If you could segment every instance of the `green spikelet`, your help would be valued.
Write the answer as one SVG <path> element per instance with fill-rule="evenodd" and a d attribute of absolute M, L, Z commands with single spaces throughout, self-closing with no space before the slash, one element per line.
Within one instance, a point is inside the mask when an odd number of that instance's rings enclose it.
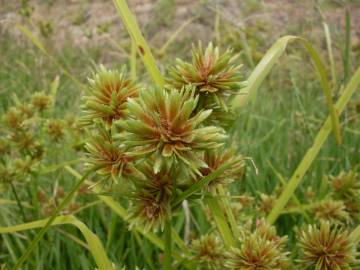
<path fill-rule="evenodd" d="M 107 70 L 103 65 L 98 70 L 89 81 L 90 87 L 90 95 L 84 97 L 83 114 L 80 124 L 84 126 L 89 125 L 100 119 L 110 125 L 111 125 L 114 120 L 122 119 L 126 118 L 127 112 L 127 102 L 128 98 L 132 98 L 138 96 L 139 87 L 127 74 L 125 67 L 123 67 L 121 71 L 115 70 Z"/>
<path fill-rule="evenodd" d="M 204 51 L 200 42 L 197 48 L 194 45 L 192 52 L 192 63 L 190 63 L 177 59 L 177 64 L 170 69 L 167 81 L 169 87 L 172 88 L 180 89 L 186 85 L 195 85 L 196 93 L 200 95 L 199 105 L 202 107 L 215 108 L 219 107 L 227 111 L 227 104 L 228 98 L 238 93 L 240 89 L 246 85 L 242 80 L 243 77 L 240 72 L 241 65 L 235 64 L 236 57 L 230 49 L 221 55 L 217 46 L 215 48 L 211 42 Z"/>
<path fill-rule="evenodd" d="M 241 180 L 244 174 L 245 165 L 244 160 L 242 156 L 236 154 L 236 150 L 233 148 L 215 148 L 217 149 L 212 149 L 205 151 L 204 156 L 204 161 L 207 165 L 207 168 L 201 169 L 202 174 L 206 175 L 210 173 L 227 164 L 232 164 L 222 175 L 212 181 L 211 182 L 208 187 L 210 191 L 211 190 L 220 184 L 223 185 L 227 185 L 236 180 Z"/>
<path fill-rule="evenodd" d="M 289 266 L 288 252 L 285 252 L 285 246 L 287 239 L 286 237 L 282 237 L 277 236 L 275 228 L 265 223 L 266 222 L 262 220 L 257 222 L 255 230 L 252 232 L 247 229 L 244 229 L 239 240 L 240 245 L 237 247 L 231 247 L 226 259 L 225 266 L 230 269 L 263 270 L 281 270 L 290 269 Z"/>
<path fill-rule="evenodd" d="M 211 234 L 203 235 L 200 239 L 193 240 L 191 244 L 191 250 L 194 255 L 191 259 L 199 265 L 200 265 L 201 269 L 211 269 L 209 270 L 223 269 L 224 260 L 225 258 L 224 247 L 222 243 L 219 238 Z"/>
<path fill-rule="evenodd" d="M 154 154 L 155 158 L 154 172 L 158 172 L 160 167 L 164 165 L 170 166 L 176 162 L 186 166 L 192 172 L 196 174 L 201 175 L 199 168 L 207 167 L 201 157 L 201 151 L 216 148 L 221 146 L 226 136 L 221 128 L 213 126 L 202 126 L 203 121 L 211 114 L 211 110 L 204 110 L 197 113 L 194 113 L 199 97 L 195 95 L 194 88 L 185 88 L 180 91 L 167 91 L 163 89 L 154 88 L 141 91 L 138 99 L 128 99 L 129 119 L 117 122 L 118 126 L 126 132 L 119 135 L 119 139 L 130 149 L 131 156 L 144 157 Z"/>
<path fill-rule="evenodd" d="M 342 229 L 336 226 L 331 226 L 329 222 L 324 221 L 320 223 L 320 228 L 314 225 L 310 225 L 304 230 L 300 232 L 299 246 L 300 250 L 300 257 L 299 261 L 305 268 L 303 269 L 327 270 L 331 270 L 335 269 L 344 270 L 356 269 L 355 266 L 359 266 L 358 255 L 356 248 L 356 244 L 350 239 L 348 231 Z"/>
<path fill-rule="evenodd" d="M 98 173 L 107 177 L 110 177 L 116 182 L 118 178 L 125 176 L 131 173 L 132 169 L 130 168 L 132 167 L 130 163 L 133 160 L 125 154 L 123 147 L 114 144 L 112 136 L 111 131 L 106 129 L 106 128 L 103 124 L 99 123 L 96 127 L 97 132 L 91 135 L 86 144 L 85 147 L 87 151 L 86 161 L 85 165 L 89 168 L 101 167 L 97 171 Z"/>

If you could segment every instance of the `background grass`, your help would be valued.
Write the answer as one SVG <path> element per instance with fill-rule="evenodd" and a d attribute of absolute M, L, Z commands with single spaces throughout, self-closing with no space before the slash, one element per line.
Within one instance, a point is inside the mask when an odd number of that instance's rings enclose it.
<path fill-rule="evenodd" d="M 261 89 L 256 103 L 243 109 L 237 121 L 235 138 L 240 147 L 239 152 L 253 159 L 259 171 L 258 176 L 249 165 L 244 182 L 233 186 L 234 190 L 259 196 L 259 192 L 272 194 L 279 181 L 269 163 L 288 180 L 313 140 L 327 114 L 325 102 L 318 80 L 307 56 L 300 49 L 292 48 L 281 60 Z M 79 89 L 53 64 L 26 40 L 15 33 L 15 27 L 1 31 L 0 46 L 0 116 L 10 105 L 13 92 L 25 99 L 35 91 L 47 90 L 56 75 L 60 75 L 60 85 L 56 98 L 56 116 L 60 118 L 78 114 L 81 95 Z M 197 42 L 198 36 L 205 41 L 214 40 L 219 36 L 218 44 L 223 50 L 229 45 L 242 55 L 244 73 L 248 75 L 256 62 L 276 38 L 273 31 L 261 21 L 236 25 L 226 14 L 222 7 L 217 9 L 221 27 L 215 28 L 214 2 L 209 1 L 199 7 L 196 27 L 203 25 L 205 37 L 186 28 L 164 55 L 156 55 L 157 41 L 151 42 L 162 71 L 177 57 L 188 58 L 192 42 Z M 98 204 L 78 213 L 77 217 L 81 220 L 101 239 L 111 260 L 118 266 L 126 265 L 130 269 L 140 268 L 157 269 L 162 254 L 140 235 L 129 232 L 125 223 L 104 205 Z M 303 202 L 303 193 L 309 186 L 319 190 L 324 175 L 337 174 L 342 170 L 350 170 L 360 164 L 360 129 L 359 110 L 360 98 L 357 92 L 346 113 L 341 119 L 344 140 L 342 145 L 337 145 L 334 137 L 330 136 L 297 192 L 297 197 Z M 95 264 L 89 253 L 84 250 L 84 242 L 76 229 L 67 226 L 52 228 L 22 269 L 93 269 Z M 53 37 L 41 37 L 44 43 L 57 60 L 82 82 L 86 83 L 86 78 L 97 64 L 104 62 L 109 66 L 118 67 L 129 62 L 123 55 L 114 62 L 108 55 L 119 50 L 109 39 L 108 45 L 89 44 L 83 48 L 74 45 L 74 40 L 63 40 L 61 46 L 55 45 Z M 355 38 L 348 60 L 344 61 L 343 56 L 345 31 L 335 21 L 328 21 L 333 39 L 333 49 L 335 56 L 335 69 L 340 87 L 346 81 L 343 64 L 350 60 L 350 76 L 359 63 L 359 54 Z M 300 24 L 284 24 L 283 33 L 305 35 L 322 53 L 323 59 L 327 59 L 327 53 L 320 15 L 306 18 Z M 0 264 L 14 265 L 34 235 L 34 231 L 0 236 Z M 174 2 L 161 0 L 155 3 L 153 17 L 143 24 L 147 38 L 152 34 L 172 27 L 171 15 L 176 7 Z M 61 170 L 36 179 L 46 193 L 51 194 L 56 183 L 68 190 L 76 179 L 65 171 Z M 0 227 L 23 222 L 16 206 L 0 205 Z M 48 164 L 79 158 L 70 146 L 64 150 L 54 144 Z M 282 216 L 276 223 L 281 235 L 286 233 L 293 237 L 290 227 L 300 223 L 302 216 Z M 245 1 L 242 10 L 244 17 L 266 13 L 266 8 L 261 1 Z M 204 212 L 196 207 L 192 207 L 193 222 L 198 231 L 204 232 L 210 229 Z M 17 183 L 20 198 L 34 197 L 24 183 Z M 344 13 L 344 7 L 338 7 L 334 0 L 320 7 L 325 11 L 335 9 Z M 43 215 L 35 209 L 27 211 L 27 221 L 38 219 Z M 85 205 L 97 199 L 88 194 L 78 197 L 78 202 Z M 130 52 L 129 40 L 112 36 L 126 51 Z M 138 76 L 148 79 L 142 66 L 138 61 Z M 179 216 L 174 227 L 181 231 L 184 220 Z M 2 199 L 13 199 L 13 195 L 6 191 L 0 194 Z M 168 16 L 158 19 L 160 10 L 167 12 Z M 38 5 L 51 5 L 53 1 L 39 1 Z M 121 195 L 113 194 L 115 198 L 121 201 Z M 40 29 L 32 28 L 35 32 Z"/>

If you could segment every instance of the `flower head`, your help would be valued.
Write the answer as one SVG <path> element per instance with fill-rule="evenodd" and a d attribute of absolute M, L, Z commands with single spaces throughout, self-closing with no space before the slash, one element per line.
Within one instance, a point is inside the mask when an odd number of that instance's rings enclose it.
<path fill-rule="evenodd" d="M 12 107 L 7 110 L 7 112 L 2 116 L 2 120 L 5 126 L 11 130 L 15 132 L 23 127 L 23 123 L 25 119 L 23 113 L 15 107 Z"/>
<path fill-rule="evenodd" d="M 300 261 L 307 269 L 309 268 L 317 270 L 350 269 L 359 264 L 356 258 L 358 254 L 356 250 L 356 244 L 350 237 L 348 232 L 337 227 L 331 227 L 330 223 L 324 221 L 320 223 L 320 227 L 313 225 L 309 225 L 307 229 L 300 232 L 299 246 L 300 250 Z"/>
<path fill-rule="evenodd" d="M 52 106 L 53 102 L 53 98 L 49 95 L 47 95 L 43 92 L 35 92 L 31 97 L 31 103 L 36 110 L 40 112 L 42 112 L 48 109 Z"/>
<path fill-rule="evenodd" d="M 65 135 L 64 124 L 61 120 L 55 119 L 50 119 L 46 122 L 45 126 L 45 130 L 47 134 L 48 133 L 52 140 L 56 142 L 60 141 L 64 136 Z"/>
<path fill-rule="evenodd" d="M 112 137 L 111 131 L 106 129 L 104 125 L 98 124 L 97 127 L 97 133 L 92 134 L 89 140 L 86 144 L 85 147 L 88 153 L 87 152 L 86 167 L 91 168 L 97 169 L 98 173 L 107 177 L 111 176 L 116 183 L 118 177 L 126 176 L 132 172 L 130 161 L 131 163 L 132 159 L 126 155 L 124 149 L 120 146 L 115 144 Z"/>
<path fill-rule="evenodd" d="M 333 191 L 333 196 L 335 199 L 343 201 L 345 206 L 345 210 L 349 213 L 350 217 L 355 221 L 359 221 L 360 217 L 360 186 L 359 175 L 353 171 L 348 172 L 341 172 L 338 176 L 334 177 L 331 182 Z"/>
<path fill-rule="evenodd" d="M 203 175 L 207 175 L 225 165 L 231 166 L 223 172 L 220 176 L 209 183 L 209 188 L 215 187 L 219 184 L 228 184 L 232 182 L 237 180 L 241 180 L 244 173 L 244 160 L 242 156 L 236 154 L 235 149 L 231 148 L 223 149 L 225 148 L 215 148 L 217 149 L 212 149 L 205 151 L 204 156 L 204 161 L 207 165 L 207 167 L 200 170 Z"/>
<path fill-rule="evenodd" d="M 211 114 L 211 110 L 199 111 L 198 113 L 194 113 L 198 100 L 198 96 L 195 97 L 194 88 L 185 88 L 180 91 L 171 91 L 169 92 L 164 89 L 155 88 L 141 91 L 138 99 L 128 99 L 129 119 L 117 122 L 119 127 L 126 131 L 119 135 L 120 140 L 130 149 L 132 156 L 144 157 L 151 154 L 155 154 L 155 160 L 154 171 L 158 172 L 160 167 L 165 164 L 170 165 L 175 162 L 179 162 L 191 169 L 191 171 L 201 175 L 199 168 L 207 166 L 202 159 L 200 153 L 204 150 L 220 147 L 226 137 L 222 129 L 214 126 L 202 126 L 203 121 Z"/>
<path fill-rule="evenodd" d="M 337 198 L 342 199 L 353 199 L 351 198 L 360 196 L 360 184 L 359 177 L 357 173 L 350 171 L 352 172 L 344 173 L 346 172 L 341 172 L 338 176 L 334 177 L 333 178 L 331 183 L 334 191 L 334 194 Z"/>
<path fill-rule="evenodd" d="M 317 219 L 327 221 L 325 220 L 330 221 L 333 223 L 344 223 L 348 222 L 350 218 L 348 213 L 345 211 L 346 207 L 342 201 L 339 201 L 327 200 L 322 202 L 318 205 L 318 206 L 314 208 L 315 216 Z"/>
<path fill-rule="evenodd" d="M 252 233 L 245 229 L 242 234 L 239 240 L 240 246 L 238 247 L 231 247 L 226 259 L 225 266 L 230 269 L 262 270 L 272 270 L 276 269 L 280 270 L 287 269 L 289 264 L 287 255 L 289 254 L 283 250 L 286 241 L 286 237 L 282 238 L 276 235 L 276 231 L 274 227 L 266 224 L 262 221 L 258 221 L 255 229 Z"/>
<path fill-rule="evenodd" d="M 163 230 L 164 229 L 165 221 L 169 212 L 173 189 L 173 182 L 178 178 L 177 174 L 166 167 L 162 167 L 160 171 L 156 174 L 153 170 L 154 162 L 149 160 L 138 164 L 136 172 L 131 176 L 134 186 L 134 190 L 130 196 L 130 206 L 128 219 L 130 220 L 130 226 L 141 225 L 145 227 L 145 230 L 155 230 L 159 228 Z"/>
<path fill-rule="evenodd" d="M 184 86 L 190 84 L 195 86 L 197 94 L 200 94 L 200 102 L 201 106 L 212 106 L 226 108 L 226 102 L 228 97 L 236 93 L 245 85 L 242 81 L 242 76 L 239 71 L 242 66 L 234 64 L 236 58 L 232 54 L 232 50 L 228 50 L 224 53 L 220 55 L 218 47 L 214 47 L 211 42 L 204 51 L 201 43 L 197 48 L 193 46 L 192 55 L 192 63 L 185 62 L 177 58 L 177 65 L 169 70 L 170 77 L 167 81 L 170 87 L 180 89 Z"/>
<path fill-rule="evenodd" d="M 211 234 L 207 234 L 198 239 L 192 241 L 191 246 L 192 253 L 194 254 L 192 258 L 197 264 L 201 265 L 202 269 L 222 269 L 225 257 L 225 254 L 223 245 L 219 238 Z"/>
<path fill-rule="evenodd" d="M 104 66 L 100 66 L 98 72 L 94 74 L 93 78 L 89 79 L 90 87 L 90 94 L 84 97 L 85 102 L 83 106 L 84 114 L 81 120 L 82 125 L 91 125 L 95 120 L 100 119 L 111 125 L 114 120 L 123 119 L 127 116 L 127 102 L 128 98 L 138 96 L 139 86 L 127 75 L 125 67 L 120 71 L 116 70 L 107 70 Z"/>

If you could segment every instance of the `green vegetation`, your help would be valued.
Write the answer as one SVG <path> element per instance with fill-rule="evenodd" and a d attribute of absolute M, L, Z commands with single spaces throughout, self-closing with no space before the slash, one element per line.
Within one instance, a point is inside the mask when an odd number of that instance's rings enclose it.
<path fill-rule="evenodd" d="M 319 17 L 317 28 L 322 34 L 314 38 L 303 38 L 303 29 L 292 29 L 298 36 L 271 37 L 273 33 L 261 22 L 236 25 L 222 7 L 205 2 L 199 14 L 181 22 L 174 35 L 167 33 L 163 47 L 156 49 L 141 32 L 137 21 L 124 0 L 114 0 L 113 6 L 130 37 L 118 42 L 119 38 L 110 34 L 111 26 L 106 21 L 96 26 L 98 34 L 106 37 L 110 47 L 106 48 L 92 44 L 86 48 L 74 47 L 74 41 L 65 39 L 59 49 L 52 40 L 56 34 L 56 25 L 50 21 L 33 18 L 34 8 L 29 1 L 22 1 L 19 13 L 23 21 L 14 28 L 22 37 L 15 36 L 10 30 L 3 30 L 0 47 L 0 156 L 0 269 L 270 269 L 355 269 L 359 268 L 360 218 L 360 68 L 357 47 L 351 45 L 351 7 L 339 2 L 313 6 Z M 155 16 L 166 10 L 166 16 L 152 21 L 143 28 L 152 33 L 171 27 L 176 17 L 175 1 L 159 0 L 155 6 Z M 322 11 L 336 9 L 344 13 L 344 29 L 336 33 Z M 199 42 L 196 33 L 189 39 L 189 25 L 203 22 L 208 38 Z M 248 16 L 264 9 L 260 1 L 244 1 L 243 15 Z M 76 20 L 70 19 L 78 28 L 87 22 L 86 13 L 82 7 Z M 119 61 L 110 60 L 103 64 L 105 50 L 122 54 Z M 45 1 L 44 5 L 51 6 L 57 1 Z M 315 24 L 311 17 L 306 23 Z"/>

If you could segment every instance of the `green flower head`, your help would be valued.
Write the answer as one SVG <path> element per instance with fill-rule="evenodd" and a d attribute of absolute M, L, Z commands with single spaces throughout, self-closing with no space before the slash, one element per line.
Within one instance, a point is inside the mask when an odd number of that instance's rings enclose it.
<path fill-rule="evenodd" d="M 175 162 L 179 162 L 189 168 L 191 172 L 201 175 L 199 168 L 207 167 L 200 155 L 202 151 L 215 148 L 220 147 L 226 137 L 222 128 L 211 126 L 202 126 L 203 121 L 211 114 L 211 110 L 204 110 L 194 113 L 199 98 L 195 93 L 194 88 L 184 88 L 180 91 L 169 91 L 157 88 L 142 90 L 138 99 L 128 99 L 129 119 L 117 122 L 119 127 L 126 132 L 119 134 L 120 140 L 129 148 L 132 156 L 144 157 L 153 154 L 155 155 L 155 160 L 154 171 L 158 172 L 161 167 L 165 164 L 168 166 Z"/>
<path fill-rule="evenodd" d="M 237 247 L 231 247 L 229 252 L 227 254 L 227 259 L 225 263 L 225 266 L 230 269 L 259 270 L 280 270 L 289 269 L 289 263 L 288 254 L 284 249 L 287 238 L 277 236 L 275 228 L 260 220 L 261 221 L 257 221 L 255 230 L 252 232 L 247 229 L 244 229 L 239 240 L 240 245 Z"/>
<path fill-rule="evenodd" d="M 123 119 L 127 116 L 127 102 L 128 98 L 138 96 L 139 87 L 127 74 L 125 67 L 123 67 L 121 71 L 115 70 L 108 70 L 102 65 L 98 70 L 89 81 L 90 87 L 90 94 L 84 97 L 83 113 L 84 115 L 81 120 L 81 125 L 91 125 L 96 120 L 100 119 L 110 125 L 111 125 L 114 120 Z"/>
<path fill-rule="evenodd" d="M 204 156 L 204 161 L 208 167 L 200 169 L 203 175 L 207 175 L 225 165 L 231 166 L 223 172 L 219 177 L 210 182 L 208 187 L 210 190 L 220 184 L 225 185 L 229 184 L 234 181 L 241 180 L 244 174 L 245 165 L 244 160 L 242 156 L 236 154 L 235 148 L 225 148 L 221 147 L 221 148 L 212 149 L 205 151 Z"/>
<path fill-rule="evenodd" d="M 104 125 L 100 123 L 96 125 L 97 129 L 97 132 L 94 132 L 90 137 L 88 142 L 86 143 L 85 148 L 87 150 L 86 163 L 85 165 L 90 169 L 97 169 L 98 174 L 108 177 L 111 177 L 116 183 L 118 178 L 129 175 L 132 171 L 131 158 L 127 156 L 124 150 L 121 146 L 115 144 L 112 137 L 111 130 L 106 129 Z"/>
<path fill-rule="evenodd" d="M 211 234 L 203 235 L 200 239 L 193 240 L 191 244 L 191 249 L 193 254 L 192 260 L 201 265 L 202 269 L 222 269 L 224 262 L 225 256 L 224 247 L 222 243 L 219 238 Z"/>
<path fill-rule="evenodd" d="M 351 239 L 349 234 L 347 231 L 343 230 L 336 226 L 332 227 L 329 222 L 324 221 L 320 223 L 320 227 L 313 225 L 309 225 L 307 229 L 300 232 L 299 246 L 300 250 L 300 262 L 305 268 L 303 269 L 328 270 L 338 269 L 341 270 L 353 269 L 354 266 L 359 265 L 359 261 L 357 259 L 358 254 L 356 250 L 356 243 Z"/>
<path fill-rule="evenodd" d="M 195 86 L 197 94 L 200 94 L 200 102 L 202 106 L 211 106 L 215 103 L 215 107 L 227 108 L 226 103 L 229 96 L 237 94 L 239 90 L 245 86 L 244 82 L 242 82 L 242 76 L 239 71 L 242 66 L 235 64 L 236 57 L 230 49 L 221 55 L 217 46 L 215 48 L 211 42 L 204 51 L 200 42 L 197 48 L 194 45 L 192 52 L 192 63 L 190 63 L 177 59 L 177 64 L 169 70 L 169 77 L 167 81 L 169 87 L 180 89 L 184 86 L 189 84 Z"/>
<path fill-rule="evenodd" d="M 130 206 L 128 218 L 130 222 L 130 227 L 138 225 L 144 226 L 146 230 L 155 230 L 159 228 L 163 230 L 169 212 L 171 200 L 173 193 L 173 182 L 178 178 L 178 174 L 165 166 L 163 166 L 159 172 L 155 173 L 153 169 L 154 164 L 152 160 L 148 160 L 137 164 L 137 170 L 131 177 L 134 188 L 130 196 Z"/>

